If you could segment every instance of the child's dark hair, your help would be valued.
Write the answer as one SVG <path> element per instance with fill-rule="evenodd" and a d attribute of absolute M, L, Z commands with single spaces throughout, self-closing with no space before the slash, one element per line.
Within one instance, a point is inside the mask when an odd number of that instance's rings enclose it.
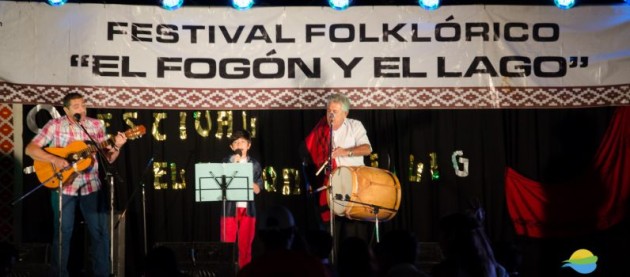
<path fill-rule="evenodd" d="M 251 142 L 251 137 L 250 133 L 246 130 L 238 130 L 234 132 L 233 132 L 229 140 L 231 145 L 234 141 L 235 141 L 242 138 L 243 139 L 247 140 L 250 144 Z"/>

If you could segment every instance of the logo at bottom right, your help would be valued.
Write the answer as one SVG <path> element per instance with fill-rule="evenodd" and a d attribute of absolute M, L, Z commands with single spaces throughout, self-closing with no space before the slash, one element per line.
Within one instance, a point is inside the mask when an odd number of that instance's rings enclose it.
<path fill-rule="evenodd" d="M 583 274 L 587 274 L 591 273 L 596 269 L 598 257 L 596 256 L 590 251 L 586 249 L 579 249 L 574 252 L 568 260 L 563 261 L 562 267 L 569 267 L 579 273 Z"/>

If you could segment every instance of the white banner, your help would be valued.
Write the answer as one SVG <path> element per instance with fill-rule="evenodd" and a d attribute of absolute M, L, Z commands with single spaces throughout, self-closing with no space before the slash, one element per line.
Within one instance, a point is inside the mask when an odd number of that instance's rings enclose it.
<path fill-rule="evenodd" d="M 321 96 L 331 91 L 355 92 L 362 108 L 481 107 L 537 106 L 584 106 L 629 104 L 628 79 L 630 71 L 630 7 L 626 5 L 608 6 L 587 6 L 564 10 L 549 6 L 444 6 L 432 12 L 413 6 L 352 7 L 342 12 L 325 7 L 269 7 L 240 11 L 230 8 L 185 7 L 172 12 L 156 6 L 73 4 L 55 7 L 40 3 L 19 3 L 2 1 L 0 8 L 0 89 L 7 98 L 1 102 L 29 102 L 56 101 L 61 92 L 77 88 L 91 95 L 92 102 L 114 107 L 135 106 L 141 107 L 186 108 L 197 106 L 209 108 L 231 107 L 250 108 L 306 108 L 322 105 Z M 601 89 L 615 93 L 591 104 L 587 94 Z M 213 94 L 219 101 L 239 91 L 242 98 L 222 103 L 202 101 Z M 557 92 L 572 88 L 582 92 L 561 96 Z M 110 94 L 118 94 L 113 103 L 101 102 Z M 527 100 L 529 91 L 545 94 Z M 316 99 L 303 100 L 305 91 Z M 583 99 L 572 104 L 566 97 Z M 386 100 L 370 99 L 376 93 Z M 30 94 L 49 95 L 44 99 Z M 271 97 L 276 104 L 264 101 Z"/>

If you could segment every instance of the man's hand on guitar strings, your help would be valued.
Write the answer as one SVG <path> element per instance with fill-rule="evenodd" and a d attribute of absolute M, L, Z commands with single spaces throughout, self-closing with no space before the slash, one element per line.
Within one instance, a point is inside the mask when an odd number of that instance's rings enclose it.
<path fill-rule="evenodd" d="M 59 169 L 65 168 L 70 165 L 69 164 L 68 161 L 64 159 L 57 156 L 51 155 L 53 157 L 50 161 L 54 168 Z"/>

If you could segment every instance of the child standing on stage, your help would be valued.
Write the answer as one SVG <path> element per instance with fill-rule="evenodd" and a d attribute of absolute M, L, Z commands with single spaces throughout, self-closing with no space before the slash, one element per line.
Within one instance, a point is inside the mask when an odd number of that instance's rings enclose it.
<path fill-rule="evenodd" d="M 226 217 L 222 217 L 220 222 L 221 234 L 221 242 L 236 242 L 238 237 L 238 261 L 240 269 L 251 261 L 252 243 L 255 235 L 256 221 L 255 217 L 256 215 L 254 201 L 236 202 L 232 201 L 227 203 L 225 213 Z M 234 132 L 230 138 L 230 148 L 234 153 L 223 160 L 224 163 L 253 163 L 253 192 L 257 195 L 260 191 L 260 185 L 262 182 L 262 169 L 260 163 L 248 155 L 248 152 L 251 147 L 251 137 L 248 131 L 244 130 L 240 130 Z"/>

